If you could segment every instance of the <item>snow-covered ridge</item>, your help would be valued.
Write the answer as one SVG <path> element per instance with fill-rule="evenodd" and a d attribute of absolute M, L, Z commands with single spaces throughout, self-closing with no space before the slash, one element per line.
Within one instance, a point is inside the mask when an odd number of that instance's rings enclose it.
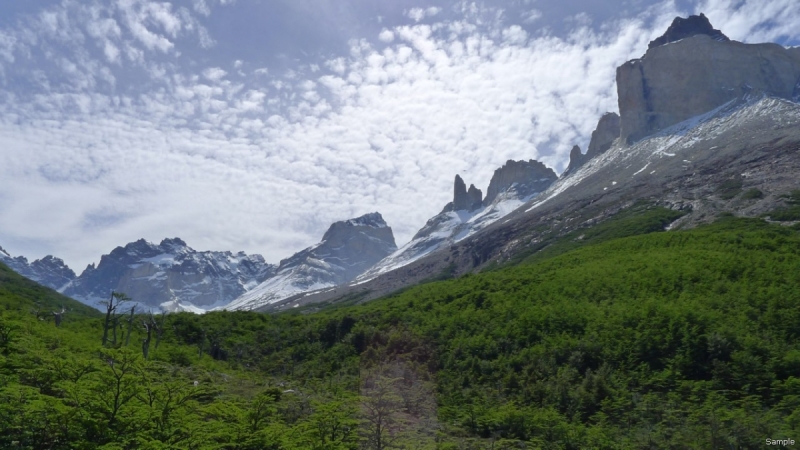
<path fill-rule="evenodd" d="M 350 281 L 389 254 L 397 249 L 392 232 L 379 213 L 370 213 L 357 218 L 336 222 L 330 226 L 324 235 L 321 242 L 305 249 L 282 261 L 275 275 L 220 309 L 237 310 L 252 310 L 303 293 L 336 286 Z"/>
<path fill-rule="evenodd" d="M 517 193 L 516 185 L 512 185 L 509 189 L 499 194 L 491 204 L 479 208 L 473 211 L 464 210 L 452 211 L 444 211 L 430 219 L 422 229 L 409 242 L 364 273 L 355 280 L 355 284 L 360 284 L 375 278 L 380 275 L 410 264 L 441 248 L 451 245 L 477 233 L 506 216 L 537 196 L 540 192 L 534 192 L 522 197 Z M 552 179 L 538 179 L 537 182 L 552 182 Z"/>
<path fill-rule="evenodd" d="M 741 99 L 728 102 L 711 111 L 691 118 L 661 131 L 630 146 L 625 146 L 618 139 L 609 150 L 601 155 L 592 159 L 572 174 L 557 181 L 531 204 L 525 211 L 531 211 L 552 200 L 568 189 L 578 185 L 588 178 L 609 167 L 617 168 L 616 175 L 608 177 L 606 189 L 610 188 L 620 182 L 628 181 L 636 177 L 646 177 L 656 174 L 659 161 L 668 158 L 687 158 L 685 162 L 690 162 L 691 155 L 686 152 L 701 142 L 709 142 L 723 134 L 734 131 L 749 122 L 766 117 L 771 118 L 782 125 L 800 125 L 800 105 L 788 100 L 760 95 L 748 95 Z"/>
<path fill-rule="evenodd" d="M 26 257 L 21 256 L 13 257 L 4 249 L 0 246 L 0 261 L 19 274 L 40 284 L 55 290 L 60 290 L 72 280 L 76 277 L 75 273 L 59 258 L 49 255 L 29 263 Z"/>
<path fill-rule="evenodd" d="M 158 245 L 142 239 L 114 249 L 108 255 L 104 255 L 97 266 L 91 265 L 78 277 L 62 289 L 64 294 L 95 307 L 107 297 L 111 291 L 124 292 L 138 305 L 138 310 L 183 310 L 195 312 L 211 309 L 228 303 L 274 274 L 276 267 L 266 263 L 261 255 L 248 255 L 243 252 L 195 251 L 179 238 L 165 239 Z"/>

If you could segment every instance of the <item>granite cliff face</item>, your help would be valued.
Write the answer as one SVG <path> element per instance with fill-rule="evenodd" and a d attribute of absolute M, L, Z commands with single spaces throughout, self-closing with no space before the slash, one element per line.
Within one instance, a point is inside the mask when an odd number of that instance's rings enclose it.
<path fill-rule="evenodd" d="M 592 133 L 589 147 L 586 154 L 582 154 L 580 149 L 576 144 L 570 152 L 570 159 L 568 167 L 562 174 L 562 178 L 574 172 L 589 160 L 607 151 L 612 145 L 616 139 L 620 137 L 621 123 L 620 116 L 612 112 L 607 112 L 601 117 L 596 128 Z"/>
<path fill-rule="evenodd" d="M 516 197 L 522 198 L 544 190 L 558 178 L 555 172 L 542 163 L 535 160 L 521 161 L 508 160 L 502 167 L 495 170 L 487 190 L 487 195 L 483 202 L 484 207 L 490 205 L 497 199 L 499 195 L 513 189 Z"/>
<path fill-rule="evenodd" d="M 333 223 L 324 235 L 321 242 L 281 261 L 275 276 L 267 280 L 222 308 L 230 310 L 250 310 L 279 301 L 290 296 L 313 290 L 321 289 L 349 282 L 397 249 L 392 231 L 379 213 L 375 212 L 357 218 Z"/>
<path fill-rule="evenodd" d="M 12 257 L 0 246 L 0 261 L 8 266 L 17 273 L 40 284 L 55 290 L 61 289 L 77 276 L 61 259 L 49 255 L 41 259 L 29 263 L 26 257 L 20 256 Z"/>
<path fill-rule="evenodd" d="M 697 34 L 670 43 L 675 37 L 684 35 L 679 33 L 675 36 L 653 41 L 661 44 L 651 46 L 642 58 L 627 62 L 618 68 L 616 76 L 623 142 L 630 144 L 668 127 L 713 110 L 731 101 L 754 95 L 765 95 L 788 99 L 792 99 L 797 95 L 800 78 L 800 51 L 775 44 L 748 44 L 722 39 L 721 35 Z"/>
<path fill-rule="evenodd" d="M 461 210 L 472 211 L 480 207 L 482 202 L 482 191 L 471 184 L 468 190 L 466 184 L 460 176 L 456 174 L 454 184 L 454 200 L 445 207 L 445 210 L 449 208 L 453 211 L 457 211 Z"/>
<path fill-rule="evenodd" d="M 236 254 L 229 252 L 196 252 L 180 239 L 164 239 L 158 246 L 143 239 L 114 249 L 109 255 L 103 255 L 98 266 L 91 265 L 79 276 L 63 289 L 64 294 L 95 307 L 101 301 L 106 300 L 111 291 L 123 292 L 145 308 L 158 309 L 162 307 L 172 310 L 202 310 L 228 303 L 275 273 L 275 266 L 266 263 L 261 255 L 246 255 L 243 251 Z"/>

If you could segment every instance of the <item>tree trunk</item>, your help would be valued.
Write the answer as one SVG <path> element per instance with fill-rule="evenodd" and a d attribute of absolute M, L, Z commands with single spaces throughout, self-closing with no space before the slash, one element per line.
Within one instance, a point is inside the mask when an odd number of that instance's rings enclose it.
<path fill-rule="evenodd" d="M 132 330 L 132 325 L 134 318 L 135 309 L 135 305 L 131 307 L 130 314 L 128 321 L 128 328 L 127 335 L 125 341 L 126 348 L 129 344 L 131 334 Z"/>

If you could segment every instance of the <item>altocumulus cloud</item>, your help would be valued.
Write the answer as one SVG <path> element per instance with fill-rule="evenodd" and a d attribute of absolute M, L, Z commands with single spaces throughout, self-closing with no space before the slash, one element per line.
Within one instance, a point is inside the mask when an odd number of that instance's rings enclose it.
<path fill-rule="evenodd" d="M 179 235 L 195 248 L 259 252 L 274 262 L 318 240 L 330 222 L 379 209 L 403 243 L 450 199 L 452 178 L 457 172 L 484 190 L 494 169 L 509 159 L 535 158 L 561 171 L 573 144 L 584 147 L 600 114 L 616 110 L 615 66 L 642 54 L 648 42 L 662 32 L 675 15 L 704 11 L 716 26 L 736 40 L 796 42 L 800 15 L 795 0 L 737 2 L 709 0 L 683 12 L 670 2 L 655 5 L 639 15 L 592 26 L 591 21 L 576 17 L 571 33 L 560 37 L 529 27 L 545 19 L 533 8 L 516 20 L 498 10 L 462 1 L 446 11 L 431 6 L 407 10 L 407 23 L 349 42 L 349 53 L 275 74 L 258 61 L 201 63 L 200 55 L 216 43 L 203 24 L 214 19 L 215 8 L 236 8 L 236 2 L 201 0 L 181 4 L 143 0 L 80 2 L 67 0 L 0 30 L 0 243 L 13 253 L 39 257 L 49 252 L 63 257 L 77 269 L 118 245 L 142 237 L 152 240 Z"/>

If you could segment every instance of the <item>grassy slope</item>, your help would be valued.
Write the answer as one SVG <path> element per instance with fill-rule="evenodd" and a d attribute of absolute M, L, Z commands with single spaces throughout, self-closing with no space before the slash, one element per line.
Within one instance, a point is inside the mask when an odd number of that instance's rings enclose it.
<path fill-rule="evenodd" d="M 63 307 L 68 309 L 64 319 L 68 321 L 70 317 L 98 317 L 102 314 L 95 309 L 63 295 L 51 289 L 38 284 L 18 274 L 0 262 L 0 304 L 4 309 L 23 310 L 28 311 L 35 308 L 44 311 L 59 311 Z"/>

